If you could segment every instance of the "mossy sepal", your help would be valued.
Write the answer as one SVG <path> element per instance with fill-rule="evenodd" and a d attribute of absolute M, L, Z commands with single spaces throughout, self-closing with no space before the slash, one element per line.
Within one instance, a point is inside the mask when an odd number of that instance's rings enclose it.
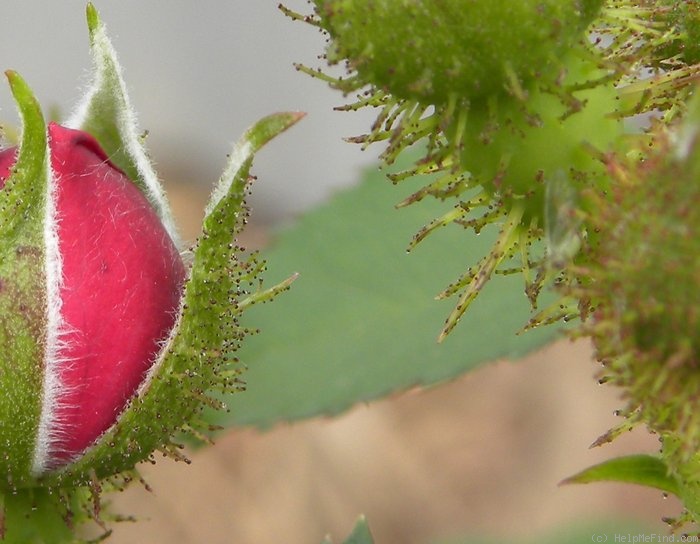
<path fill-rule="evenodd" d="M 3 459 L 7 481 L 1 485 L 14 490 L 41 485 L 89 484 L 95 476 L 100 478 L 128 470 L 159 446 L 166 447 L 169 438 L 190 421 L 200 407 L 217 402 L 207 400 L 207 391 L 218 387 L 225 390 L 236 386 L 235 369 L 228 368 L 234 361 L 231 355 L 247 332 L 235 321 L 240 313 L 252 304 L 269 300 L 289 286 L 294 277 L 268 289 L 260 289 L 258 276 L 265 266 L 253 255 L 240 259 L 241 249 L 233 243 L 246 222 L 247 214 L 244 199 L 251 181 L 249 170 L 255 153 L 268 141 L 297 122 L 303 113 L 280 113 L 265 118 L 250 128 L 236 145 L 208 209 L 202 235 L 192 250 L 193 256 L 176 324 L 148 376 L 115 425 L 77 460 L 62 468 L 39 474 L 32 474 L 35 441 L 46 388 L 42 362 L 47 333 L 42 327 L 47 323 L 47 294 L 36 296 L 36 291 L 46 292 L 45 221 L 51 172 L 47 165 L 48 148 L 46 127 L 39 106 L 26 83 L 14 72 L 7 73 L 24 122 L 18 159 L 4 189 L 0 191 L 0 224 L 4 235 L 0 240 L 0 250 L 43 258 L 18 261 L 25 273 L 12 268 L 18 292 L 24 293 L 23 300 L 36 302 L 36 308 L 30 312 L 23 301 L 25 315 L 41 317 L 29 327 L 31 350 L 22 344 L 17 327 L 9 325 L 5 329 L 14 339 L 7 346 L 17 345 L 23 350 L 22 357 L 13 358 L 12 377 L 3 372 L 13 382 L 5 385 L 1 404 L 3 421 L 12 421 L 14 425 L 2 425 L 3 432 L 12 432 L 6 440 L 16 451 L 26 442 L 26 453 L 7 451 Z M 23 312 L 6 312 L 6 320 L 23 319 Z M 20 400 L 10 393 L 27 389 Z M 3 258 L 3 266 L 16 265 L 16 261 Z M 2 280 L 5 287 L 13 276 L 9 275 Z M 189 394 L 192 402 L 182 402 Z"/>
<path fill-rule="evenodd" d="M 53 282 L 57 281 L 56 272 L 47 261 L 47 242 L 53 239 L 50 199 L 52 178 L 49 166 L 49 153 L 44 120 L 39 105 L 27 84 L 16 72 L 9 70 L 6 74 L 24 126 L 15 165 L 0 194 L 0 282 L 2 295 L 0 299 L 2 339 L 4 346 L 4 361 L 14 361 L 11 365 L 5 364 L 0 375 L 0 383 L 3 394 L 0 398 L 0 421 L 13 423 L 0 425 L 0 439 L 5 446 L 5 455 L 0 457 L 0 470 L 7 476 L 0 479 L 0 490 L 6 486 L 22 486 L 33 481 L 37 439 L 40 434 L 46 434 L 41 425 L 43 397 L 50 396 L 53 385 L 44 364 L 49 337 L 56 334 L 54 322 L 49 331 L 49 285 L 46 277 L 50 271 L 53 275 Z"/>
<path fill-rule="evenodd" d="M 697 295 L 700 290 L 700 216 L 697 205 L 700 195 L 700 96 L 694 96 L 688 104 L 685 120 L 677 119 L 670 127 L 658 122 L 650 133 L 651 144 L 628 156 L 608 156 L 607 167 L 614 182 L 610 191 L 588 192 L 589 207 L 583 218 L 598 236 L 586 239 L 576 264 L 567 268 L 571 280 L 561 288 L 569 299 L 578 299 L 582 324 L 572 333 L 577 337 L 589 337 L 593 342 L 596 358 L 603 364 L 598 373 L 599 382 L 617 386 L 626 404 L 617 414 L 625 418 L 622 424 L 601 436 L 593 445 L 604 444 L 637 425 L 642 425 L 659 437 L 661 445 L 659 458 L 669 478 L 676 482 L 686 512 L 671 524 L 675 529 L 687 522 L 698 522 L 700 518 L 700 409 L 697 392 L 700 387 L 700 315 Z M 632 478 L 643 479 L 645 474 L 631 474 Z"/>

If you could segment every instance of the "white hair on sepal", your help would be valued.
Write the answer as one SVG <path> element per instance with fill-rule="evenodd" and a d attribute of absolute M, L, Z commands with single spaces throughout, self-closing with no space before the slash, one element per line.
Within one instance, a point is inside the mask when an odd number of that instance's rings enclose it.
<path fill-rule="evenodd" d="M 224 171 L 211 194 L 209 201 L 205 209 L 205 216 L 209 216 L 215 208 L 228 193 L 235 179 L 236 174 L 240 172 L 246 162 L 251 159 L 254 153 L 253 144 L 247 139 L 242 139 L 235 143 Z"/>
<path fill-rule="evenodd" d="M 165 192 L 143 144 L 135 111 L 131 103 L 116 52 L 107 35 L 104 24 L 100 21 L 92 33 L 93 79 L 86 92 L 65 124 L 68 128 L 81 129 L 95 113 L 91 110 L 98 103 L 106 100 L 111 101 L 110 106 L 116 110 L 116 123 L 121 141 L 129 158 L 135 167 L 148 199 L 154 207 L 166 230 L 177 247 L 183 247 Z"/>
<path fill-rule="evenodd" d="M 59 415 L 59 407 L 66 407 L 66 398 L 70 397 L 77 388 L 73 386 L 69 386 L 61 381 L 58 372 L 54 372 L 50 377 L 48 371 L 44 376 L 44 389 L 41 418 L 38 431 L 32 472 L 35 476 L 39 476 L 64 464 L 64 460 L 57 458 L 63 451 L 61 445 L 71 434 L 78 423 L 65 421 Z M 58 355 L 52 362 L 55 369 L 69 369 L 76 360 Z M 69 343 L 64 339 L 59 337 L 56 346 L 58 354 L 64 353 Z M 65 336 L 68 331 L 63 329 L 60 335 Z M 75 457 L 80 457 L 81 453 Z"/>
<path fill-rule="evenodd" d="M 61 398 L 65 398 L 67 387 L 60 379 L 60 369 L 71 362 L 63 356 L 66 346 L 65 336 L 70 332 L 64 320 L 62 313 L 61 288 L 63 283 L 62 270 L 62 258 L 60 252 L 58 232 L 59 219 L 56 207 L 57 180 L 51 167 L 50 148 L 47 139 L 46 164 L 46 190 L 43 223 L 44 261 L 44 269 L 46 289 L 46 320 L 41 411 L 37 433 L 32 469 L 33 475 L 40 475 L 50 468 L 52 463 L 52 455 L 65 430 L 58 419 L 56 408 Z"/>

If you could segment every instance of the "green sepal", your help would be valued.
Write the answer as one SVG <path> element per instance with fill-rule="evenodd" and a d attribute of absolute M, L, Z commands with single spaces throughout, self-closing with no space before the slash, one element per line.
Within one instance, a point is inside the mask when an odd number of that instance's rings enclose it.
<path fill-rule="evenodd" d="M 254 153 L 269 140 L 298 121 L 302 115 L 297 113 L 281 113 L 263 119 L 248 131 L 236 145 L 229 164 L 212 200 L 212 209 L 205 219 L 202 234 L 192 250 L 193 262 L 183 296 L 180 316 L 162 353 L 143 385 L 113 426 L 81 459 L 59 472 L 46 476 L 45 484 L 63 486 L 73 483 L 87 484 L 96 477 L 102 478 L 130 469 L 137 463 L 152 456 L 155 449 L 177 459 L 183 459 L 179 445 L 172 442 L 174 435 L 181 429 L 197 436 L 205 435 L 209 429 L 206 423 L 198 424 L 200 414 L 205 407 L 226 408 L 212 393 L 230 393 L 243 387 L 238 375 L 242 371 L 235 354 L 247 331 L 238 324 L 239 315 L 251 304 L 265 301 L 287 288 L 293 277 L 269 289 L 261 289 L 259 275 L 265 266 L 253 255 L 242 257 L 242 248 L 235 245 L 235 239 L 245 224 L 247 215 L 243 199 L 250 182 L 249 171 Z M 217 193 L 223 184 L 227 189 L 224 195 Z"/>
<path fill-rule="evenodd" d="M 592 466 L 562 481 L 561 484 L 604 482 L 619 482 L 636 484 L 654 488 L 678 496 L 682 495 L 681 487 L 677 479 L 671 474 L 667 465 L 662 459 L 656 456 L 644 454 L 637 454 L 611 459 Z"/>
<path fill-rule="evenodd" d="M 72 526 L 83 522 L 86 515 L 79 506 L 90 501 L 89 492 L 86 488 L 76 488 L 58 493 L 39 487 L 33 487 L 0 496 L 0 541 L 4 544 L 24 544 L 28 543 L 47 544 L 76 544 L 77 540 Z"/>
<path fill-rule="evenodd" d="M 270 140 L 300 120 L 305 114 L 301 112 L 281 112 L 264 117 L 246 131 L 240 140 L 235 144 L 227 165 L 224 171 L 212 193 L 206 209 L 204 224 L 205 231 L 218 220 L 219 215 L 218 208 L 227 207 L 234 202 L 241 208 L 248 183 L 248 176 L 250 165 L 255 153 L 259 150 Z M 225 199 L 234 199 L 229 204 L 221 201 Z"/>
<path fill-rule="evenodd" d="M 94 69 L 93 82 L 72 116 L 65 124 L 70 127 L 86 131 L 96 138 L 112 163 L 122 170 L 139 188 L 155 209 L 175 243 L 180 245 L 171 211 L 163 188 L 151 163 L 144 145 L 144 135 L 139 132 L 135 112 L 131 104 L 116 53 L 106 33 L 105 27 L 93 5 L 88 3 L 86 11 Z"/>
<path fill-rule="evenodd" d="M 48 152 L 47 144 L 46 127 L 40 106 L 26 82 L 15 71 L 7 71 L 6 75 L 14 98 L 17 104 L 22 121 L 23 127 L 18 156 L 4 189 L 0 194 L 0 226 L 3 236 L 0 237 L 0 248 L 4 251 L 16 245 L 14 240 L 27 230 L 26 216 L 33 215 L 43 216 L 42 204 L 44 200 L 44 193 L 36 191 L 38 183 L 46 185 Z M 43 232 L 41 225 L 33 225 L 35 233 Z"/>
<path fill-rule="evenodd" d="M 660 434 L 660 440 L 662 445 L 660 455 L 667 467 L 669 473 L 678 483 L 678 490 L 676 494 L 684 504 L 685 511 L 681 517 L 673 522 L 679 526 L 686 522 L 692 522 L 696 524 L 700 521 L 700 454 L 696 451 L 688 456 L 685 433 L 672 432 Z"/>
<path fill-rule="evenodd" d="M 590 467 L 562 481 L 560 485 L 599 482 L 616 482 L 636 484 L 660 490 L 665 493 L 673 494 L 681 500 L 685 508 L 684 516 L 676 520 L 669 520 L 676 524 L 680 525 L 688 521 L 697 522 L 700 517 L 700 481 L 698 477 L 700 464 L 696 458 L 679 466 L 674 460 L 665 458 L 668 454 L 664 452 L 664 457 L 645 454 L 630 455 L 612 459 Z M 664 439 L 664 450 L 667 446 L 668 439 Z"/>
<path fill-rule="evenodd" d="M 472 101 L 491 95 L 504 94 L 516 79 L 518 85 L 553 80 L 561 67 L 558 61 L 580 38 L 586 28 L 602 8 L 603 0 L 585 0 L 581 2 L 553 0 L 486 0 L 482 1 L 446 0 L 439 2 L 399 2 L 367 0 L 315 0 L 317 17 L 304 18 L 328 32 L 330 39 L 326 54 L 329 64 L 345 63 L 356 73 L 345 78 L 339 87 L 348 92 L 369 84 L 400 99 L 414 99 L 437 107 L 447 104 L 451 96 L 459 95 L 467 101 Z"/>
<path fill-rule="evenodd" d="M 44 227 L 47 195 L 49 184 L 49 156 L 45 123 L 39 105 L 27 83 L 16 73 L 9 70 L 6 74 L 22 120 L 23 128 L 17 159 L 4 188 L 0 192 L 0 346 L 2 350 L 0 365 L 0 442 L 3 451 L 0 457 L 0 472 L 6 476 L 0 480 L 0 489 L 21 487 L 31 481 L 31 470 L 40 418 L 44 372 L 43 365 L 46 336 L 47 301 L 45 271 Z"/>

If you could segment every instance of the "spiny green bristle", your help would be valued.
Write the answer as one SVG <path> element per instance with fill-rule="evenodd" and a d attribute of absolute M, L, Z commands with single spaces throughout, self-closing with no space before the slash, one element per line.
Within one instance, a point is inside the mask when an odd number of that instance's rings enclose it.
<path fill-rule="evenodd" d="M 664 58 L 681 57 L 683 62 L 688 65 L 700 62 L 700 0 L 686 0 L 681 2 L 676 0 L 660 0 L 652 9 L 654 23 L 663 23 L 664 27 L 672 29 L 672 39 L 661 45 L 657 52 L 658 56 Z"/>
<path fill-rule="evenodd" d="M 622 75 L 619 85 L 622 89 L 620 109 L 627 115 L 649 112 L 662 112 L 664 120 L 669 121 L 685 111 L 684 103 L 692 91 L 697 72 L 697 63 L 700 58 L 700 4 L 697 0 L 664 0 L 657 2 L 646 0 L 614 0 L 607 2 L 593 28 L 598 35 L 604 57 Z"/>

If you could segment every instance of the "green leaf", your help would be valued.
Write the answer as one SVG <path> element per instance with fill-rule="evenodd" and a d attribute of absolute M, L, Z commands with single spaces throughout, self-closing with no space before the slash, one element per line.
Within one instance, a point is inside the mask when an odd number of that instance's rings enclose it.
<path fill-rule="evenodd" d="M 97 11 L 89 2 L 86 10 L 93 64 L 93 81 L 71 117 L 66 123 L 68 127 L 84 130 L 96 138 L 113 163 L 134 181 L 150 202 L 160 217 L 173 240 L 180 245 L 175 225 L 164 190 L 151 163 L 143 143 L 144 135 L 139 133 L 134 109 L 131 104 L 117 56 Z"/>
<path fill-rule="evenodd" d="M 612 459 L 590 467 L 564 480 L 562 484 L 611 481 L 637 484 L 654 488 L 679 496 L 681 491 L 678 481 L 670 474 L 667 466 L 663 460 L 655 456 L 643 454 L 636 454 Z"/>
<path fill-rule="evenodd" d="M 343 544 L 373 544 L 374 542 L 365 517 L 361 516 L 349 537 L 345 540 Z"/>
<path fill-rule="evenodd" d="M 557 327 L 546 327 L 518 335 L 518 331 L 529 321 L 530 309 L 520 275 L 496 276 L 470 308 L 459 331 L 440 345 L 435 341 L 453 302 L 433 300 L 436 294 L 455 277 L 489 251 L 498 229 L 486 229 L 478 236 L 465 236 L 461 228 L 448 227 L 406 254 L 411 236 L 434 217 L 444 213 L 444 205 L 434 201 L 396 210 L 394 204 L 417 189 L 413 180 L 401 183 L 403 193 L 387 183 L 383 173 L 374 172 L 359 186 L 336 197 L 329 203 L 303 217 L 296 226 L 281 234 L 272 248 L 263 254 L 273 272 L 267 276 L 272 282 L 294 271 L 300 274 L 292 290 L 263 313 L 256 308 L 246 314 L 245 325 L 263 330 L 263 335 L 247 339 L 240 356 L 248 365 L 246 394 L 225 398 L 231 409 L 229 414 L 211 414 L 208 419 L 216 424 L 270 426 L 276 422 L 337 413 L 358 402 L 371 400 L 401 389 L 443 381 L 500 358 L 521 356 L 557 337 Z"/>

